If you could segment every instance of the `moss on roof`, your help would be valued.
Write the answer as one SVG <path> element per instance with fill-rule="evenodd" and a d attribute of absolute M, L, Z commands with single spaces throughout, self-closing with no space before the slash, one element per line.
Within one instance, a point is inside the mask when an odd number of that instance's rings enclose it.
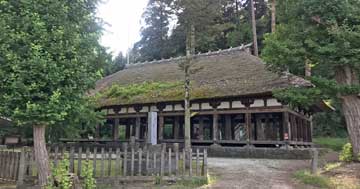
<path fill-rule="evenodd" d="M 311 86 L 311 83 L 301 78 L 289 74 L 285 75 L 279 75 L 266 69 L 266 65 L 257 57 L 251 55 L 241 47 L 217 52 L 196 55 L 191 63 L 191 68 L 199 71 L 191 75 L 191 99 L 202 99 L 219 97 L 240 96 L 244 95 L 271 92 L 276 89 L 282 89 L 291 86 L 298 86 L 300 87 Z M 96 88 L 91 94 L 102 94 L 98 101 L 100 106 L 106 106 L 132 104 L 151 103 L 182 100 L 184 95 L 182 84 L 184 80 L 184 74 L 178 65 L 186 60 L 184 57 L 177 58 L 132 65 L 97 82 Z"/>

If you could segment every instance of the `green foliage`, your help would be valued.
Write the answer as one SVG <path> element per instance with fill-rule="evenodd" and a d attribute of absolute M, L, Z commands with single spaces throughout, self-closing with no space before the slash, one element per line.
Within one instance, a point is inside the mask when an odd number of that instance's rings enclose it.
<path fill-rule="evenodd" d="M 339 156 L 340 161 L 349 162 L 353 161 L 354 159 L 352 147 L 351 143 L 346 143 L 343 147 L 341 152 Z"/>
<path fill-rule="evenodd" d="M 307 171 L 302 170 L 300 171 L 295 172 L 294 177 L 299 180 L 305 184 L 307 184 L 318 187 L 323 188 L 331 188 L 331 184 L 332 186 L 330 179 L 329 179 L 326 177 L 320 175 L 316 175 L 312 174 L 311 173 Z"/>
<path fill-rule="evenodd" d="M 313 128 L 314 136 L 316 137 L 320 137 L 341 138 L 347 138 L 347 134 L 346 125 L 344 118 L 340 111 L 340 107 L 335 105 L 336 111 L 326 112 L 322 112 L 314 114 L 313 119 L 313 123 L 314 127 Z M 342 146 L 341 144 L 340 151 Z"/>
<path fill-rule="evenodd" d="M 70 170 L 70 163 L 68 159 L 69 158 L 65 158 L 61 160 L 60 160 L 57 167 L 54 167 L 52 164 L 52 179 L 48 183 L 47 189 L 69 189 L 71 188 L 73 184 L 71 178 L 69 168 Z"/>
<path fill-rule="evenodd" d="M 91 163 L 88 162 L 90 161 L 86 161 L 84 164 L 84 166 L 82 168 L 81 176 L 83 179 L 83 188 L 86 189 L 95 189 L 96 187 L 96 180 L 94 179 L 93 172 L 93 167 Z"/>
<path fill-rule="evenodd" d="M 249 9 L 250 1 L 234 0 L 199 0 L 195 1 L 191 0 L 150 0 L 142 17 L 146 23 L 141 32 L 142 37 L 134 46 L 133 56 L 135 56 L 135 61 L 141 61 L 173 57 L 185 54 L 186 29 L 190 21 L 195 27 L 195 46 L 197 52 L 206 52 L 210 50 L 214 51 L 252 42 L 252 34 L 251 30 Z M 270 16 L 267 1 L 263 0 L 256 0 L 256 14 L 257 28 L 260 48 L 262 48 L 262 41 L 264 34 L 270 31 Z M 173 28 L 170 28 L 171 22 L 175 17 L 177 21 Z"/>
<path fill-rule="evenodd" d="M 45 1 L 41 0 L 21 1 L 0 0 L 0 78 L 1 82 L 0 89 L 0 114 L 11 119 L 18 125 L 57 125 L 61 122 L 74 119 L 79 113 L 89 110 L 88 102 L 84 95 L 101 75 L 100 69 L 104 60 L 104 49 L 100 46 L 98 41 L 101 34 L 101 29 L 95 17 L 95 12 L 98 1 L 94 0 L 84 1 L 80 0 L 68 1 Z"/>
<path fill-rule="evenodd" d="M 342 150 L 343 146 L 349 141 L 348 138 L 343 138 L 325 137 L 317 137 L 315 138 L 314 139 L 314 143 L 320 146 L 321 147 L 325 148 L 329 148 L 333 150 L 338 152 Z"/>

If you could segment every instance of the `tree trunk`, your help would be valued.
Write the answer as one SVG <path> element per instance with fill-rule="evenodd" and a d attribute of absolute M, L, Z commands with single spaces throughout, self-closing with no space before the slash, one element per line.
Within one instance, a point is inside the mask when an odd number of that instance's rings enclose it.
<path fill-rule="evenodd" d="M 271 31 L 272 33 L 275 32 L 276 28 L 276 0 L 272 0 L 271 7 Z"/>
<path fill-rule="evenodd" d="M 309 59 L 306 59 L 305 62 L 305 76 L 307 77 L 311 77 L 312 73 L 311 64 Z"/>
<path fill-rule="evenodd" d="M 254 55 L 257 56 L 259 55 L 258 51 L 257 34 L 256 26 L 255 9 L 254 0 L 252 0 L 250 1 L 251 11 L 251 21 L 252 25 L 253 41 L 254 51 Z"/>
<path fill-rule="evenodd" d="M 351 142 L 353 149 L 353 153 L 354 157 L 358 157 L 360 153 L 360 100 L 357 93 L 352 95 L 340 96 L 341 100 L 343 113 L 346 121 L 348 133 L 350 137 Z M 345 67 L 340 67 L 336 69 L 336 81 L 341 85 L 345 85 L 349 86 L 354 85 L 359 85 L 359 80 L 357 71 L 349 66 L 343 66 Z"/>
<path fill-rule="evenodd" d="M 185 145 L 185 149 L 187 152 L 190 151 L 191 147 L 191 121 L 190 100 L 190 65 L 192 57 L 192 54 L 194 54 L 195 48 L 195 28 L 193 24 L 188 24 L 190 25 L 187 32 L 186 47 L 186 64 L 184 68 L 185 68 L 185 100 L 184 98 L 185 120 L 184 129 L 185 129 L 184 133 Z"/>
<path fill-rule="evenodd" d="M 34 150 L 35 152 L 35 159 L 38 171 L 38 182 L 41 187 L 42 187 L 46 186 L 50 173 L 49 159 L 46 147 L 45 135 L 45 131 L 46 127 L 43 125 L 38 125 L 33 127 Z"/>

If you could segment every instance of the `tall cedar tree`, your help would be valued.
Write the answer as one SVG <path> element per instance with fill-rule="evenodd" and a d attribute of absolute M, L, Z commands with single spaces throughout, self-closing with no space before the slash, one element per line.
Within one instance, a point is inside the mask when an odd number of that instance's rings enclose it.
<path fill-rule="evenodd" d="M 167 43 L 169 30 L 169 23 L 172 11 L 170 7 L 170 0 L 150 0 L 144 13 L 143 14 L 143 18 L 145 22 L 145 26 L 141 30 L 141 40 L 134 45 L 134 49 L 142 56 L 136 61 L 141 61 L 165 58 L 168 58 L 170 53 L 167 47 Z"/>
<path fill-rule="evenodd" d="M 288 66 L 292 73 L 304 75 L 305 63 L 310 64 L 316 73 L 311 79 L 317 87 L 306 90 L 291 89 L 284 92 L 279 92 L 278 96 L 287 100 L 293 105 L 300 106 L 308 105 L 320 99 L 327 98 L 333 98 L 339 100 L 346 122 L 348 133 L 350 137 L 355 157 L 360 153 L 360 101 L 359 97 L 360 87 L 359 83 L 360 75 L 360 1 L 356 0 L 334 0 L 330 1 L 326 0 L 308 0 L 298 1 L 292 0 L 283 5 L 281 15 L 282 24 L 278 25 L 276 32 L 266 36 L 265 45 L 262 56 L 272 69 L 283 70 Z"/>
<path fill-rule="evenodd" d="M 177 14 L 179 19 L 184 23 L 186 32 L 186 61 L 179 66 L 184 70 L 184 75 L 185 81 L 184 85 L 185 95 L 184 99 L 185 111 L 184 137 L 185 141 L 185 150 L 189 152 L 191 148 L 190 123 L 191 116 L 190 107 L 190 97 L 191 93 L 190 88 L 190 74 L 195 72 L 198 70 L 190 66 L 191 62 L 195 53 L 196 43 L 195 38 L 196 28 L 212 23 L 217 14 L 213 14 L 220 12 L 216 9 L 220 8 L 220 4 L 218 0 L 200 0 L 196 1 L 188 0 L 178 0 L 173 4 L 173 8 Z"/>
<path fill-rule="evenodd" d="M 17 125 L 33 127 L 35 158 L 39 175 L 39 185 L 45 186 L 50 173 L 48 154 L 46 148 L 45 129 L 70 117 L 72 113 L 82 110 L 86 104 L 84 94 L 89 88 L 93 87 L 94 83 L 100 76 L 99 65 L 102 49 L 98 42 L 101 31 L 95 17 L 97 0 L 78 0 L 64 1 L 34 0 L 22 1 L 0 0 L 0 91 L 0 115 L 11 118 Z"/>

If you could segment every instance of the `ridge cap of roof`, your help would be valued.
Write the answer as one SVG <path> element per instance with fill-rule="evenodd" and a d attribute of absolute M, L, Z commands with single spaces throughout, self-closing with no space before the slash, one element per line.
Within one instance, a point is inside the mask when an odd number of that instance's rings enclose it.
<path fill-rule="evenodd" d="M 217 51 L 209 51 L 206 53 L 199 53 L 192 56 L 196 58 L 199 57 L 204 57 L 216 55 L 220 55 L 237 51 L 244 51 L 253 45 L 250 42 L 249 44 L 236 47 L 231 47 L 227 49 L 220 49 Z M 173 58 L 174 57 L 172 57 L 168 59 L 155 60 L 149 61 L 139 62 L 128 64 L 125 67 L 125 69 L 139 67 L 145 65 L 146 65 L 169 62 L 181 60 L 186 58 L 186 56 L 181 56 Z"/>

